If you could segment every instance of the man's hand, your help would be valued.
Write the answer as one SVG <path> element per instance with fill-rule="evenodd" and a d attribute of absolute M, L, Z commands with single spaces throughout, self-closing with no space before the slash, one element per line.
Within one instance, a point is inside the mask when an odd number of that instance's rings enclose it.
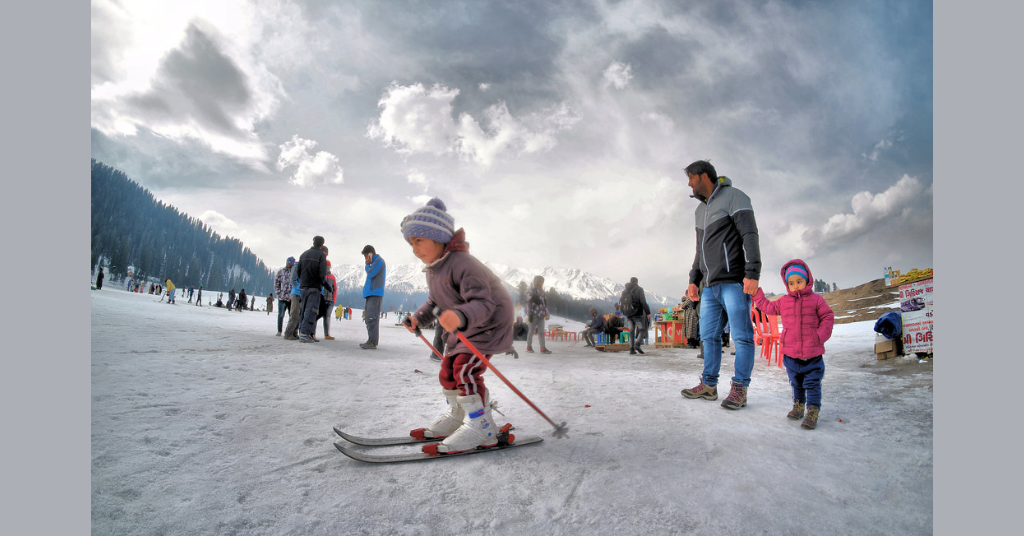
<path fill-rule="evenodd" d="M 753 279 L 743 278 L 743 290 L 745 294 L 752 295 L 756 294 L 757 290 L 759 287 L 759 282 L 757 279 Z"/>
<path fill-rule="evenodd" d="M 406 319 L 405 323 L 413 330 L 416 330 L 418 327 L 418 319 L 413 315 L 409 315 Z"/>
<path fill-rule="evenodd" d="M 365 264 L 368 265 L 372 263 L 372 254 L 368 254 L 370 253 L 364 255 Z"/>
<path fill-rule="evenodd" d="M 693 284 L 689 284 L 687 289 L 686 296 L 690 301 L 696 302 L 700 300 L 700 298 L 697 285 Z"/>

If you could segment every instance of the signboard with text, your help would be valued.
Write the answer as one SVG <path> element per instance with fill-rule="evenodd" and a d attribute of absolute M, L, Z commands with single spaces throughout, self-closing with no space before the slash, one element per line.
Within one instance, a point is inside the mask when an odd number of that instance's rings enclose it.
<path fill-rule="evenodd" d="M 902 331 L 904 351 L 907 355 L 914 352 L 929 353 L 933 352 L 933 278 L 899 285 L 899 298 L 901 306 Z"/>

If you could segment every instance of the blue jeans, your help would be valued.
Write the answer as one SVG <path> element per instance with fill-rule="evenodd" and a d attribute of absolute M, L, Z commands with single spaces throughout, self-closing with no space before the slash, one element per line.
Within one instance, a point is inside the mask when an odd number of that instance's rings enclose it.
<path fill-rule="evenodd" d="M 314 333 L 316 326 L 316 319 L 320 303 L 320 288 L 316 287 L 304 287 L 300 289 L 301 293 L 301 297 L 302 315 L 298 330 L 300 337 L 304 336 L 309 337 Z"/>
<path fill-rule="evenodd" d="M 736 349 L 733 382 L 749 387 L 754 361 L 753 327 L 750 318 L 750 311 L 752 304 L 752 297 L 744 293 L 742 282 L 726 282 L 705 287 L 702 292 L 700 302 L 700 339 L 703 345 L 704 365 L 702 376 L 702 383 L 711 386 L 717 385 L 722 355 L 722 334 L 725 326 L 722 320 L 722 310 L 726 311 L 731 334 Z"/>
<path fill-rule="evenodd" d="M 278 309 L 279 307 L 277 323 L 278 334 L 282 333 L 283 321 L 286 312 L 290 307 L 290 300 L 288 301 L 278 300 Z"/>
<path fill-rule="evenodd" d="M 793 390 L 793 402 L 805 402 L 809 406 L 813 405 L 821 408 L 821 382 L 825 369 L 822 355 L 807 360 L 797 359 L 785 356 L 784 362 Z"/>
<path fill-rule="evenodd" d="M 367 296 L 365 299 L 365 306 L 364 310 L 365 314 L 365 322 L 367 327 L 368 341 L 376 345 L 379 343 L 379 330 L 380 312 L 382 301 L 382 296 Z"/>

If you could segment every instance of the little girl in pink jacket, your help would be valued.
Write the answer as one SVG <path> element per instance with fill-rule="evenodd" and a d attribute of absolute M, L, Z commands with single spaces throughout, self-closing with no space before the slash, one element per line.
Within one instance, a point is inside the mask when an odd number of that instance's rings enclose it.
<path fill-rule="evenodd" d="M 780 271 L 789 293 L 774 301 L 767 300 L 762 289 L 758 289 L 753 298 L 755 305 L 766 315 L 782 315 L 781 351 L 793 391 L 794 406 L 786 417 L 796 420 L 804 416 L 805 404 L 807 412 L 801 427 L 808 429 L 815 429 L 821 402 L 821 383 L 824 373 L 824 342 L 831 337 L 835 314 L 822 297 L 813 291 L 813 279 L 809 268 L 803 260 L 795 259 L 786 263 Z"/>

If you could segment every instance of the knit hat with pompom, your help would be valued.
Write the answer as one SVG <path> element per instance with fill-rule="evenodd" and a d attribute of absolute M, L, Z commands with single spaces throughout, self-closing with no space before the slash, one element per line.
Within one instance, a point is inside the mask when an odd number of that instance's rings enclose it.
<path fill-rule="evenodd" d="M 401 224 L 401 230 L 406 241 L 413 237 L 424 238 L 446 244 L 450 242 L 455 231 L 454 226 L 454 219 L 447 213 L 445 204 L 438 198 L 432 198 L 426 205 L 404 218 Z"/>

